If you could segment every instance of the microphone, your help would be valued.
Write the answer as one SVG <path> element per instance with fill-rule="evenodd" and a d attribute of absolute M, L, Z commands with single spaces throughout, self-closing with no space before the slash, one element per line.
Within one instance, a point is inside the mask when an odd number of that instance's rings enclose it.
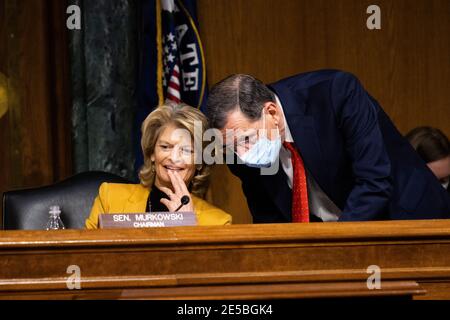
<path fill-rule="evenodd" d="M 189 197 L 185 195 L 185 197 L 184 195 L 181 199 L 181 203 L 179 207 L 175 210 L 175 212 L 179 211 L 182 207 L 190 202 L 190 198 Z"/>

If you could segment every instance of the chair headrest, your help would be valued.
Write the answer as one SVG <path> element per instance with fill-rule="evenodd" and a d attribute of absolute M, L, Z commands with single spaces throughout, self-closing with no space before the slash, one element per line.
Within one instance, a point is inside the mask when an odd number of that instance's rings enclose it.
<path fill-rule="evenodd" d="M 8 230 L 22 229 L 25 230 L 39 230 L 44 229 L 47 221 L 49 208 L 54 205 L 60 206 L 62 212 L 61 218 L 66 228 L 80 229 L 84 228 L 85 219 L 89 216 L 90 210 L 99 188 L 100 184 L 104 182 L 125 183 L 130 183 L 130 181 L 116 175 L 109 173 L 97 171 L 91 171 L 78 174 L 60 182 L 47 186 L 36 188 L 12 191 L 4 193 L 3 198 L 3 229 Z"/>

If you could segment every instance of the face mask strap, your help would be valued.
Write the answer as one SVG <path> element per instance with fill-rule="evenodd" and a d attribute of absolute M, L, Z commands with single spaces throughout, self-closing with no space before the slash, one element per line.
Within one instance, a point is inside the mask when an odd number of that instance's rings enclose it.
<path fill-rule="evenodd" d="M 264 108 L 262 108 L 261 113 L 262 113 L 263 125 L 264 127 L 265 125 L 265 115 Z"/>
<path fill-rule="evenodd" d="M 265 133 L 265 137 L 270 140 L 268 137 L 268 129 L 266 127 L 266 120 L 265 115 L 264 108 L 262 109 L 263 127 L 263 131 L 264 129 L 263 133 Z M 279 125 L 277 124 L 276 126 L 278 137 L 280 137 Z"/>
<path fill-rule="evenodd" d="M 237 91 L 236 94 L 236 103 L 238 108 L 240 109 L 240 82 L 238 82 L 236 90 Z"/>
<path fill-rule="evenodd" d="M 268 134 L 267 136 L 267 133 L 266 122 L 264 108 L 263 108 L 261 112 L 262 112 L 263 127 L 262 132 L 267 139 Z"/>

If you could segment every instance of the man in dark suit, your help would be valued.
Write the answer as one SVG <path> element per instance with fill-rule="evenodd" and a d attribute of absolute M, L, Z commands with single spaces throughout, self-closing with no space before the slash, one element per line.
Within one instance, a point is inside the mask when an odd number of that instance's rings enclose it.
<path fill-rule="evenodd" d="M 398 131 L 374 98 L 366 92 L 356 77 L 348 73 L 334 70 L 323 70 L 296 75 L 267 86 L 260 81 L 248 75 L 233 75 L 216 84 L 209 94 L 207 112 L 212 126 L 221 130 L 226 140 L 244 164 L 229 164 L 230 171 L 241 179 L 244 192 L 255 223 L 327 221 L 357 221 L 399 219 L 425 219 L 446 218 L 450 216 L 450 198 L 433 174 Z M 273 166 L 278 160 L 282 165 L 271 175 L 262 173 L 262 167 Z M 243 133 L 244 137 L 233 135 L 233 140 L 227 139 L 230 131 Z M 249 129 L 258 129 L 258 135 L 245 137 Z M 266 134 L 259 129 L 268 129 Z"/>

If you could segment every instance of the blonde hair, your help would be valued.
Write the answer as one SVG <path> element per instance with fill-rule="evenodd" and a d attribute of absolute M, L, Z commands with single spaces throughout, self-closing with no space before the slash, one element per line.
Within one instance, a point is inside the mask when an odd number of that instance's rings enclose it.
<path fill-rule="evenodd" d="M 150 187 L 154 184 L 155 176 L 154 164 L 151 158 L 154 152 L 156 143 L 161 133 L 166 126 L 173 125 L 178 128 L 187 130 L 194 141 L 202 141 L 201 146 L 201 152 L 202 154 L 206 144 L 202 138 L 202 133 L 209 128 L 207 119 L 202 112 L 195 108 L 185 104 L 176 104 L 174 105 L 161 105 L 148 115 L 144 121 L 141 128 L 142 133 L 141 144 L 144 160 L 144 164 L 140 170 L 139 175 L 141 184 L 146 187 Z M 211 166 L 205 164 L 202 159 L 202 164 L 197 164 L 200 168 L 197 169 L 188 188 L 191 193 L 202 198 L 207 190 L 211 170 Z M 194 132 L 194 122 L 202 123 L 202 132 Z M 199 158 L 203 159 L 201 153 Z M 199 135 L 197 138 L 195 134 Z"/>

